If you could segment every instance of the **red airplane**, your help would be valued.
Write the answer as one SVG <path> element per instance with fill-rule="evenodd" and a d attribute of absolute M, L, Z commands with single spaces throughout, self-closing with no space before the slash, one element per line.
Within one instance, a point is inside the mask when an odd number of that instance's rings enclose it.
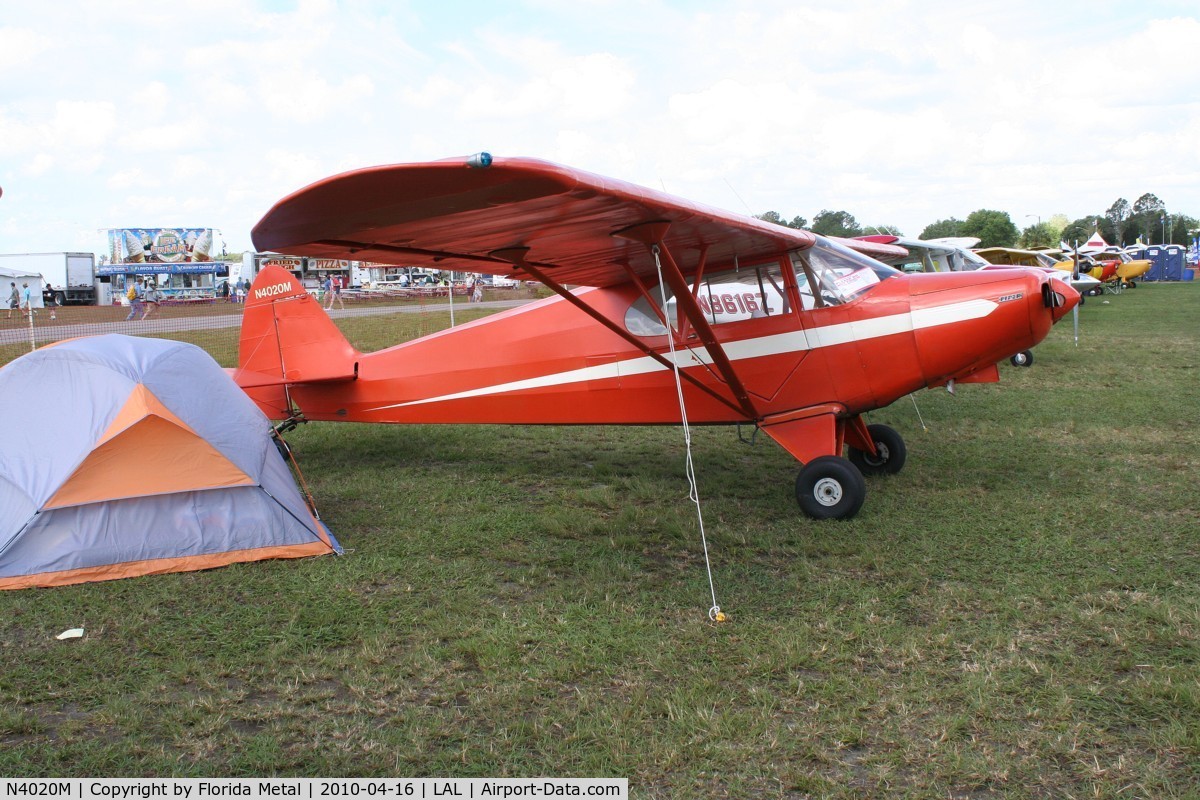
<path fill-rule="evenodd" d="M 868 256 L 896 255 L 896 247 L 872 242 L 839 241 L 689 202 L 641 187 L 538 160 L 484 155 L 362 169 L 320 181 L 281 200 L 252 230 L 258 249 L 312 256 L 480 272 L 540 281 L 558 295 L 374 353 L 354 350 L 316 301 L 288 272 L 274 266 L 259 273 L 246 300 L 236 380 L 272 419 L 412 423 L 612 424 L 616 425 L 705 424 L 754 423 L 803 464 L 794 488 L 801 508 L 813 518 L 849 518 L 859 511 L 867 493 L 863 474 L 896 473 L 907 458 L 903 438 L 890 427 L 865 423 L 864 415 L 920 388 L 999 380 L 998 361 L 1038 343 L 1078 301 L 1078 293 L 1042 273 L 1014 271 L 906 275 Z"/>

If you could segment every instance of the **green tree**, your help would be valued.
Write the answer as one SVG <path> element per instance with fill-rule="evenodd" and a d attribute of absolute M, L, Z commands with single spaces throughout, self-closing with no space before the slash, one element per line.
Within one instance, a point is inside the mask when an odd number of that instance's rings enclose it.
<path fill-rule="evenodd" d="M 1140 237 L 1147 243 L 1160 242 L 1165 238 L 1165 223 L 1167 215 L 1165 205 L 1155 194 L 1147 193 L 1141 196 L 1133 203 L 1131 215 L 1128 222 L 1128 236 L 1131 240 Z"/>
<path fill-rule="evenodd" d="M 950 237 L 957 237 L 962 235 L 961 230 L 963 222 L 955 218 L 950 218 L 936 221 L 925 227 L 918 238 L 925 240 Z"/>
<path fill-rule="evenodd" d="M 1049 220 L 1045 223 L 1053 234 L 1054 246 L 1057 246 L 1061 240 L 1063 231 L 1070 222 L 1064 214 L 1059 213 L 1051 216 Z"/>
<path fill-rule="evenodd" d="M 1089 239 L 1095 229 L 1095 217 L 1086 217 L 1075 220 L 1067 225 L 1062 231 L 1060 235 L 1061 240 L 1066 243 L 1069 247 L 1073 248 L 1078 245 L 1081 245 Z"/>
<path fill-rule="evenodd" d="M 1114 232 L 1115 244 L 1123 245 L 1126 226 L 1132 214 L 1132 209 L 1128 201 L 1123 198 L 1119 198 L 1105 211 L 1105 217 L 1110 223 Z"/>
<path fill-rule="evenodd" d="M 1059 241 L 1049 223 L 1040 222 L 1026 228 L 1022 231 L 1019 243 L 1022 248 L 1056 247 Z"/>
<path fill-rule="evenodd" d="M 979 238 L 981 247 L 1012 247 L 1018 239 L 1020 233 L 1007 212 L 983 209 L 971 213 L 963 223 L 960 229 L 963 236 L 971 236 Z"/>
<path fill-rule="evenodd" d="M 824 209 L 814 217 L 811 230 L 824 236 L 851 237 L 862 235 L 863 231 L 853 216 L 845 211 L 832 211 Z"/>
<path fill-rule="evenodd" d="M 1076 220 L 1068 225 L 1062 232 L 1061 239 L 1069 245 L 1073 247 L 1076 243 L 1081 245 L 1091 238 L 1098 231 L 1107 243 L 1113 244 L 1119 241 L 1112 223 L 1106 216 L 1087 216 Z"/>
<path fill-rule="evenodd" d="M 1184 214 L 1169 214 L 1168 219 L 1168 243 L 1181 244 L 1187 245 L 1191 243 L 1193 236 L 1192 232 L 1200 230 L 1200 220 Z"/>
<path fill-rule="evenodd" d="M 789 221 L 785 221 L 778 212 L 771 210 L 755 216 L 759 219 L 787 227 L 798 229 L 804 229 L 807 225 L 807 220 L 801 216 L 795 216 Z"/>

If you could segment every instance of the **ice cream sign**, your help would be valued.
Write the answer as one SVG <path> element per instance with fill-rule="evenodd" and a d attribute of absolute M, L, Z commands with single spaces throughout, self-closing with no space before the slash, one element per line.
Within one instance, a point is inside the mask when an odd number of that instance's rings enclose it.
<path fill-rule="evenodd" d="M 168 263 L 203 262 L 212 261 L 213 229 L 153 228 L 127 229 L 109 229 L 110 263 Z"/>
<path fill-rule="evenodd" d="M 188 255 L 188 249 L 185 241 L 177 231 L 167 229 L 161 231 L 154 237 L 151 250 L 152 254 L 157 260 L 171 263 L 185 260 Z"/>

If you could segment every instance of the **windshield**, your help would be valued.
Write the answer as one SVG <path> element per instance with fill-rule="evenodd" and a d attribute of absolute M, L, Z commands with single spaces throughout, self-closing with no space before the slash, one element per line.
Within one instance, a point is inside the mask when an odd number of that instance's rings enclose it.
<path fill-rule="evenodd" d="M 897 270 L 842 245 L 819 238 L 811 248 L 793 253 L 793 260 L 802 297 L 806 309 L 816 306 L 838 305 L 852 301 L 882 281 L 900 274 Z M 819 288 L 819 301 L 813 297 L 812 283 Z"/>

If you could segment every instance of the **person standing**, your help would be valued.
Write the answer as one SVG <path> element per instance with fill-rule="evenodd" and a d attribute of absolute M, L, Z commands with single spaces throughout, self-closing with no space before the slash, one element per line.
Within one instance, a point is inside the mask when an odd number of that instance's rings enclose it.
<path fill-rule="evenodd" d="M 32 308 L 31 299 L 31 291 L 27 281 L 22 283 L 22 309 L 25 313 L 30 314 L 34 313 Z"/>
<path fill-rule="evenodd" d="M 11 291 L 10 295 L 8 313 L 8 318 L 11 318 L 12 312 L 20 307 L 20 294 L 15 282 L 10 282 Z"/>
<path fill-rule="evenodd" d="M 42 293 L 44 307 L 49 309 L 51 321 L 56 319 L 56 294 L 48 282 L 44 286 Z"/>

